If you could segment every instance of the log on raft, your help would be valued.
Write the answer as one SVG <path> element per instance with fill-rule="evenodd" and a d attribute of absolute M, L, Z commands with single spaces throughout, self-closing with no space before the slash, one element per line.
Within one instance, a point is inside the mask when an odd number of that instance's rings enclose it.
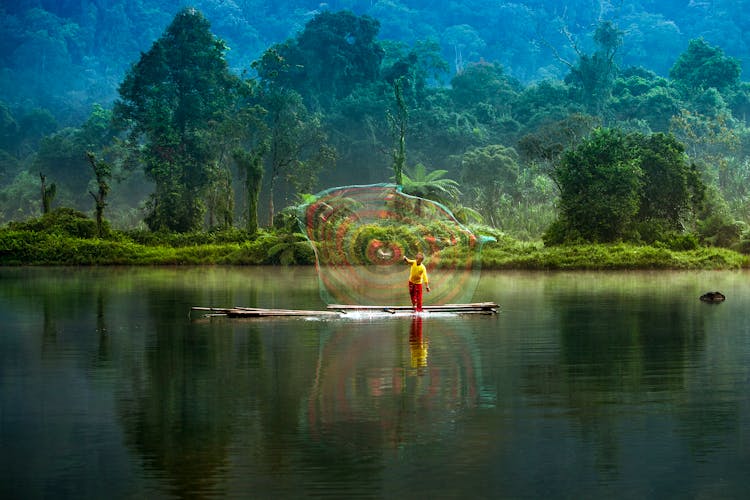
<path fill-rule="evenodd" d="M 215 316 L 224 316 L 233 318 L 248 317 L 267 317 L 292 316 L 313 317 L 320 316 L 337 317 L 341 315 L 334 311 L 297 310 L 285 309 L 275 309 L 255 308 L 239 307 L 227 308 L 205 307 L 198 307 L 196 306 L 191 308 L 192 311 L 203 311 Z"/>

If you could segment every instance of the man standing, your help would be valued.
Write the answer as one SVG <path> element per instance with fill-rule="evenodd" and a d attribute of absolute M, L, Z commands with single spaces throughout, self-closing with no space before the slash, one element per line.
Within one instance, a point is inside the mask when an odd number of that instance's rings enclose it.
<path fill-rule="evenodd" d="M 428 283 L 428 279 L 425 265 L 423 264 L 424 256 L 420 251 L 416 256 L 416 259 L 410 259 L 404 255 L 404 261 L 411 265 L 409 280 L 409 292 L 412 305 L 415 311 L 420 312 L 422 311 L 422 285 L 425 285 L 427 292 L 430 292 L 430 288 Z"/>

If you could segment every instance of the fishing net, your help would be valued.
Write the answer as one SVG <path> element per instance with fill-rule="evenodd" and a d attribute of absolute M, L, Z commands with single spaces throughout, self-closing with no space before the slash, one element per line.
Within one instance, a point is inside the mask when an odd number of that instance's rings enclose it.
<path fill-rule="evenodd" d="M 410 304 L 407 288 L 409 267 L 403 260 L 404 255 L 413 259 L 418 252 L 424 253 L 431 293 L 424 293 L 424 304 L 470 303 L 480 277 L 482 245 L 491 238 L 476 236 L 468 229 L 459 223 L 447 208 L 433 201 L 404 194 L 399 187 L 390 183 L 332 188 L 318 194 L 313 201 L 300 207 L 300 223 L 304 232 L 314 247 L 322 299 L 329 304 L 388 305 Z"/>

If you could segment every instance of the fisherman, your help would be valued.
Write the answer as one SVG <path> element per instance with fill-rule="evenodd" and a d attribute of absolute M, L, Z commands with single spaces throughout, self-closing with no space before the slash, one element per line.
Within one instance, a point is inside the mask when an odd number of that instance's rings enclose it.
<path fill-rule="evenodd" d="M 416 259 L 410 259 L 404 255 L 404 261 L 411 265 L 408 285 L 411 302 L 415 311 L 420 312 L 422 311 L 422 285 L 424 284 L 427 292 L 430 292 L 430 288 L 428 282 L 428 278 L 425 265 L 423 264 L 424 256 L 422 252 L 416 254 Z"/>

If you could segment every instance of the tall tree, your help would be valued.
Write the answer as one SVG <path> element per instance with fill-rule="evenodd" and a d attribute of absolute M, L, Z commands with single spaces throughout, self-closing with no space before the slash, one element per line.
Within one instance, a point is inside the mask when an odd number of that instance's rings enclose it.
<path fill-rule="evenodd" d="M 42 213 L 45 214 L 49 213 L 51 209 L 51 204 L 56 194 L 56 185 L 57 184 L 53 183 L 48 186 L 46 182 L 46 176 L 40 172 L 41 189 L 42 209 Z"/>
<path fill-rule="evenodd" d="M 35 170 L 44 172 L 52 178 L 56 179 L 61 196 L 65 199 L 66 204 L 72 204 L 81 209 L 88 205 L 86 192 L 91 176 L 91 172 L 86 162 L 87 151 L 101 151 L 110 144 L 114 134 L 111 125 L 111 113 L 100 106 L 96 105 L 85 123 L 79 128 L 67 127 L 41 139 L 37 153 L 33 160 Z"/>
<path fill-rule="evenodd" d="M 706 193 L 696 166 L 688 162 L 685 147 L 672 136 L 661 133 L 646 135 L 639 133 L 626 134 L 618 129 L 596 129 L 590 136 L 576 147 L 565 152 L 554 174 L 560 188 L 560 218 L 547 233 L 545 241 L 554 243 L 579 238 L 590 241 L 607 242 L 622 239 L 643 239 L 654 241 L 671 232 L 683 230 L 685 225 L 700 209 Z"/>
<path fill-rule="evenodd" d="M 253 65 L 263 79 L 296 91 L 302 95 L 307 106 L 317 111 L 319 105 L 325 110 L 338 100 L 347 96 L 359 85 L 366 85 L 377 80 L 384 51 L 376 39 L 380 26 L 378 21 L 368 16 L 358 16 L 349 11 L 332 12 L 326 10 L 316 15 L 295 38 L 273 46 Z"/>
<path fill-rule="evenodd" d="M 642 183 L 642 171 L 627 139 L 622 131 L 610 129 L 597 129 L 591 135 L 575 148 L 565 152 L 554 174 L 560 189 L 560 220 L 557 226 L 565 233 L 596 242 L 610 242 L 625 237 L 639 208 L 639 196 Z"/>
<path fill-rule="evenodd" d="M 500 207 L 503 202 L 516 196 L 518 192 L 516 184 L 519 176 L 518 154 L 514 149 L 498 145 L 491 145 L 486 147 L 474 148 L 464 153 L 461 160 L 462 176 L 463 183 L 472 190 L 474 197 L 472 204 L 489 223 L 496 227 L 501 227 L 501 221 L 498 216 Z"/>
<path fill-rule="evenodd" d="M 549 121 L 542 124 L 532 133 L 528 133 L 519 139 L 517 147 L 521 159 L 525 162 L 537 165 L 540 169 L 550 175 L 565 150 L 574 147 L 584 139 L 598 124 L 598 120 L 589 115 L 574 113 L 559 121 Z"/>
<path fill-rule="evenodd" d="M 672 117 L 670 131 L 677 139 L 686 145 L 689 157 L 706 166 L 708 178 L 723 191 L 727 186 L 731 171 L 741 144 L 740 136 L 737 129 L 733 125 L 732 117 L 722 113 L 716 116 L 707 116 L 683 109 L 680 113 Z"/>
<path fill-rule="evenodd" d="M 703 200 L 705 188 L 695 165 L 688 162 L 684 146 L 674 136 L 659 133 L 648 136 L 638 133 L 629 135 L 628 139 L 636 149 L 639 162 L 644 177 L 638 216 L 639 221 L 662 221 L 670 230 L 681 230 L 686 217 L 695 211 Z"/>
<path fill-rule="evenodd" d="M 570 69 L 570 73 L 566 76 L 565 81 L 576 89 L 580 100 L 587 108 L 589 112 L 597 116 L 602 116 L 611 94 L 612 85 L 617 72 L 617 67 L 615 59 L 618 50 L 622 44 L 623 33 L 610 21 L 601 21 L 596 29 L 593 38 L 597 48 L 594 53 L 590 55 L 583 52 L 573 41 L 572 37 L 569 38 L 579 58 L 577 63 L 573 64 L 563 60 Z"/>
<path fill-rule="evenodd" d="M 440 54 L 440 46 L 433 40 L 417 41 L 411 48 L 405 44 L 393 42 L 382 42 L 385 52 L 382 65 L 380 81 L 392 85 L 400 79 L 405 98 L 412 101 L 416 104 L 422 103 L 426 97 L 430 95 L 429 81 L 438 82 L 442 81 L 449 71 L 449 66 Z"/>
<path fill-rule="evenodd" d="M 200 228 L 205 210 L 203 198 L 217 158 L 216 135 L 221 128 L 217 126 L 236 98 L 238 79 L 229 72 L 225 57 L 226 45 L 211 33 L 208 21 L 196 9 L 186 8 L 179 12 L 165 32 L 129 71 L 119 89 L 120 98 L 115 104 L 115 115 L 129 131 L 132 142 L 143 141 L 143 158 L 146 176 L 155 182 L 155 191 L 152 195 L 146 221 L 152 229 L 187 231 Z"/>
<path fill-rule="evenodd" d="M 234 160 L 245 179 L 245 187 L 247 204 L 247 211 L 246 215 L 247 223 L 246 225 L 248 233 L 253 234 L 258 231 L 258 207 L 263 175 L 264 171 L 262 161 L 264 152 L 258 150 L 250 152 L 242 149 L 238 149 L 233 153 Z"/>
<path fill-rule="evenodd" d="M 235 108 L 229 111 L 221 125 L 221 137 L 219 142 L 220 156 L 220 163 L 227 166 L 223 170 L 223 175 L 216 175 L 210 190 L 223 194 L 224 206 L 234 205 L 233 197 L 236 191 L 229 186 L 221 187 L 223 178 L 228 180 L 231 176 L 229 165 L 235 166 L 238 180 L 244 183 L 244 190 L 239 193 L 243 208 L 239 213 L 243 213 L 247 230 L 252 234 L 258 230 L 258 202 L 263 174 L 263 159 L 269 148 L 269 130 L 266 122 L 267 110 L 260 104 L 263 97 L 260 83 L 252 79 L 248 79 L 241 82 Z"/>
<path fill-rule="evenodd" d="M 448 45 L 452 47 L 454 56 L 454 69 L 456 74 L 459 75 L 465 70 L 466 66 L 465 60 L 477 60 L 477 51 L 483 49 L 486 45 L 475 29 L 470 26 L 465 24 L 449 26 L 444 32 L 442 36 L 444 42 Z M 466 58 L 463 57 L 466 53 Z"/>
<path fill-rule="evenodd" d="M 726 56 L 721 48 L 712 46 L 702 39 L 694 39 L 689 42 L 687 50 L 679 56 L 669 73 L 670 77 L 674 79 L 690 93 L 699 93 L 704 90 L 713 87 L 720 91 L 738 83 L 741 71 L 740 63 L 737 59 Z"/>
<path fill-rule="evenodd" d="M 265 161 L 269 188 L 268 208 L 269 222 L 272 226 L 276 210 L 275 197 L 280 189 L 291 189 L 299 193 L 311 191 L 317 182 L 317 174 L 323 168 L 332 164 L 335 160 L 335 150 L 328 145 L 326 134 L 323 129 L 319 115 L 310 113 L 304 104 L 300 95 L 295 91 L 283 89 L 271 89 L 263 96 L 262 103 L 267 112 L 265 117 L 268 134 L 268 152 L 265 156 Z M 281 186 L 279 181 L 285 181 L 286 185 Z"/>
<path fill-rule="evenodd" d="M 387 111 L 387 117 L 390 125 L 394 143 L 392 149 L 392 164 L 394 172 L 394 182 L 398 185 L 402 185 L 402 180 L 403 170 L 406 164 L 406 137 L 408 122 L 408 111 L 403 97 L 402 86 L 402 78 L 395 81 L 393 85 L 396 108 L 394 113 Z"/>
<path fill-rule="evenodd" d="M 457 106 L 469 108 L 483 102 L 494 107 L 498 113 L 509 113 L 517 93 L 521 85 L 511 77 L 505 74 L 504 68 L 498 64 L 479 63 L 469 65 L 452 79 L 450 95 Z"/>
<path fill-rule="evenodd" d="M 110 188 L 108 181 L 110 180 L 112 173 L 112 166 L 103 160 L 97 160 L 95 154 L 89 151 L 86 155 L 95 176 L 98 189 L 96 193 L 90 190 L 89 193 L 93 198 L 95 203 L 97 231 L 100 238 L 104 236 L 104 219 L 103 215 L 106 204 L 106 196 L 108 195 Z"/>

